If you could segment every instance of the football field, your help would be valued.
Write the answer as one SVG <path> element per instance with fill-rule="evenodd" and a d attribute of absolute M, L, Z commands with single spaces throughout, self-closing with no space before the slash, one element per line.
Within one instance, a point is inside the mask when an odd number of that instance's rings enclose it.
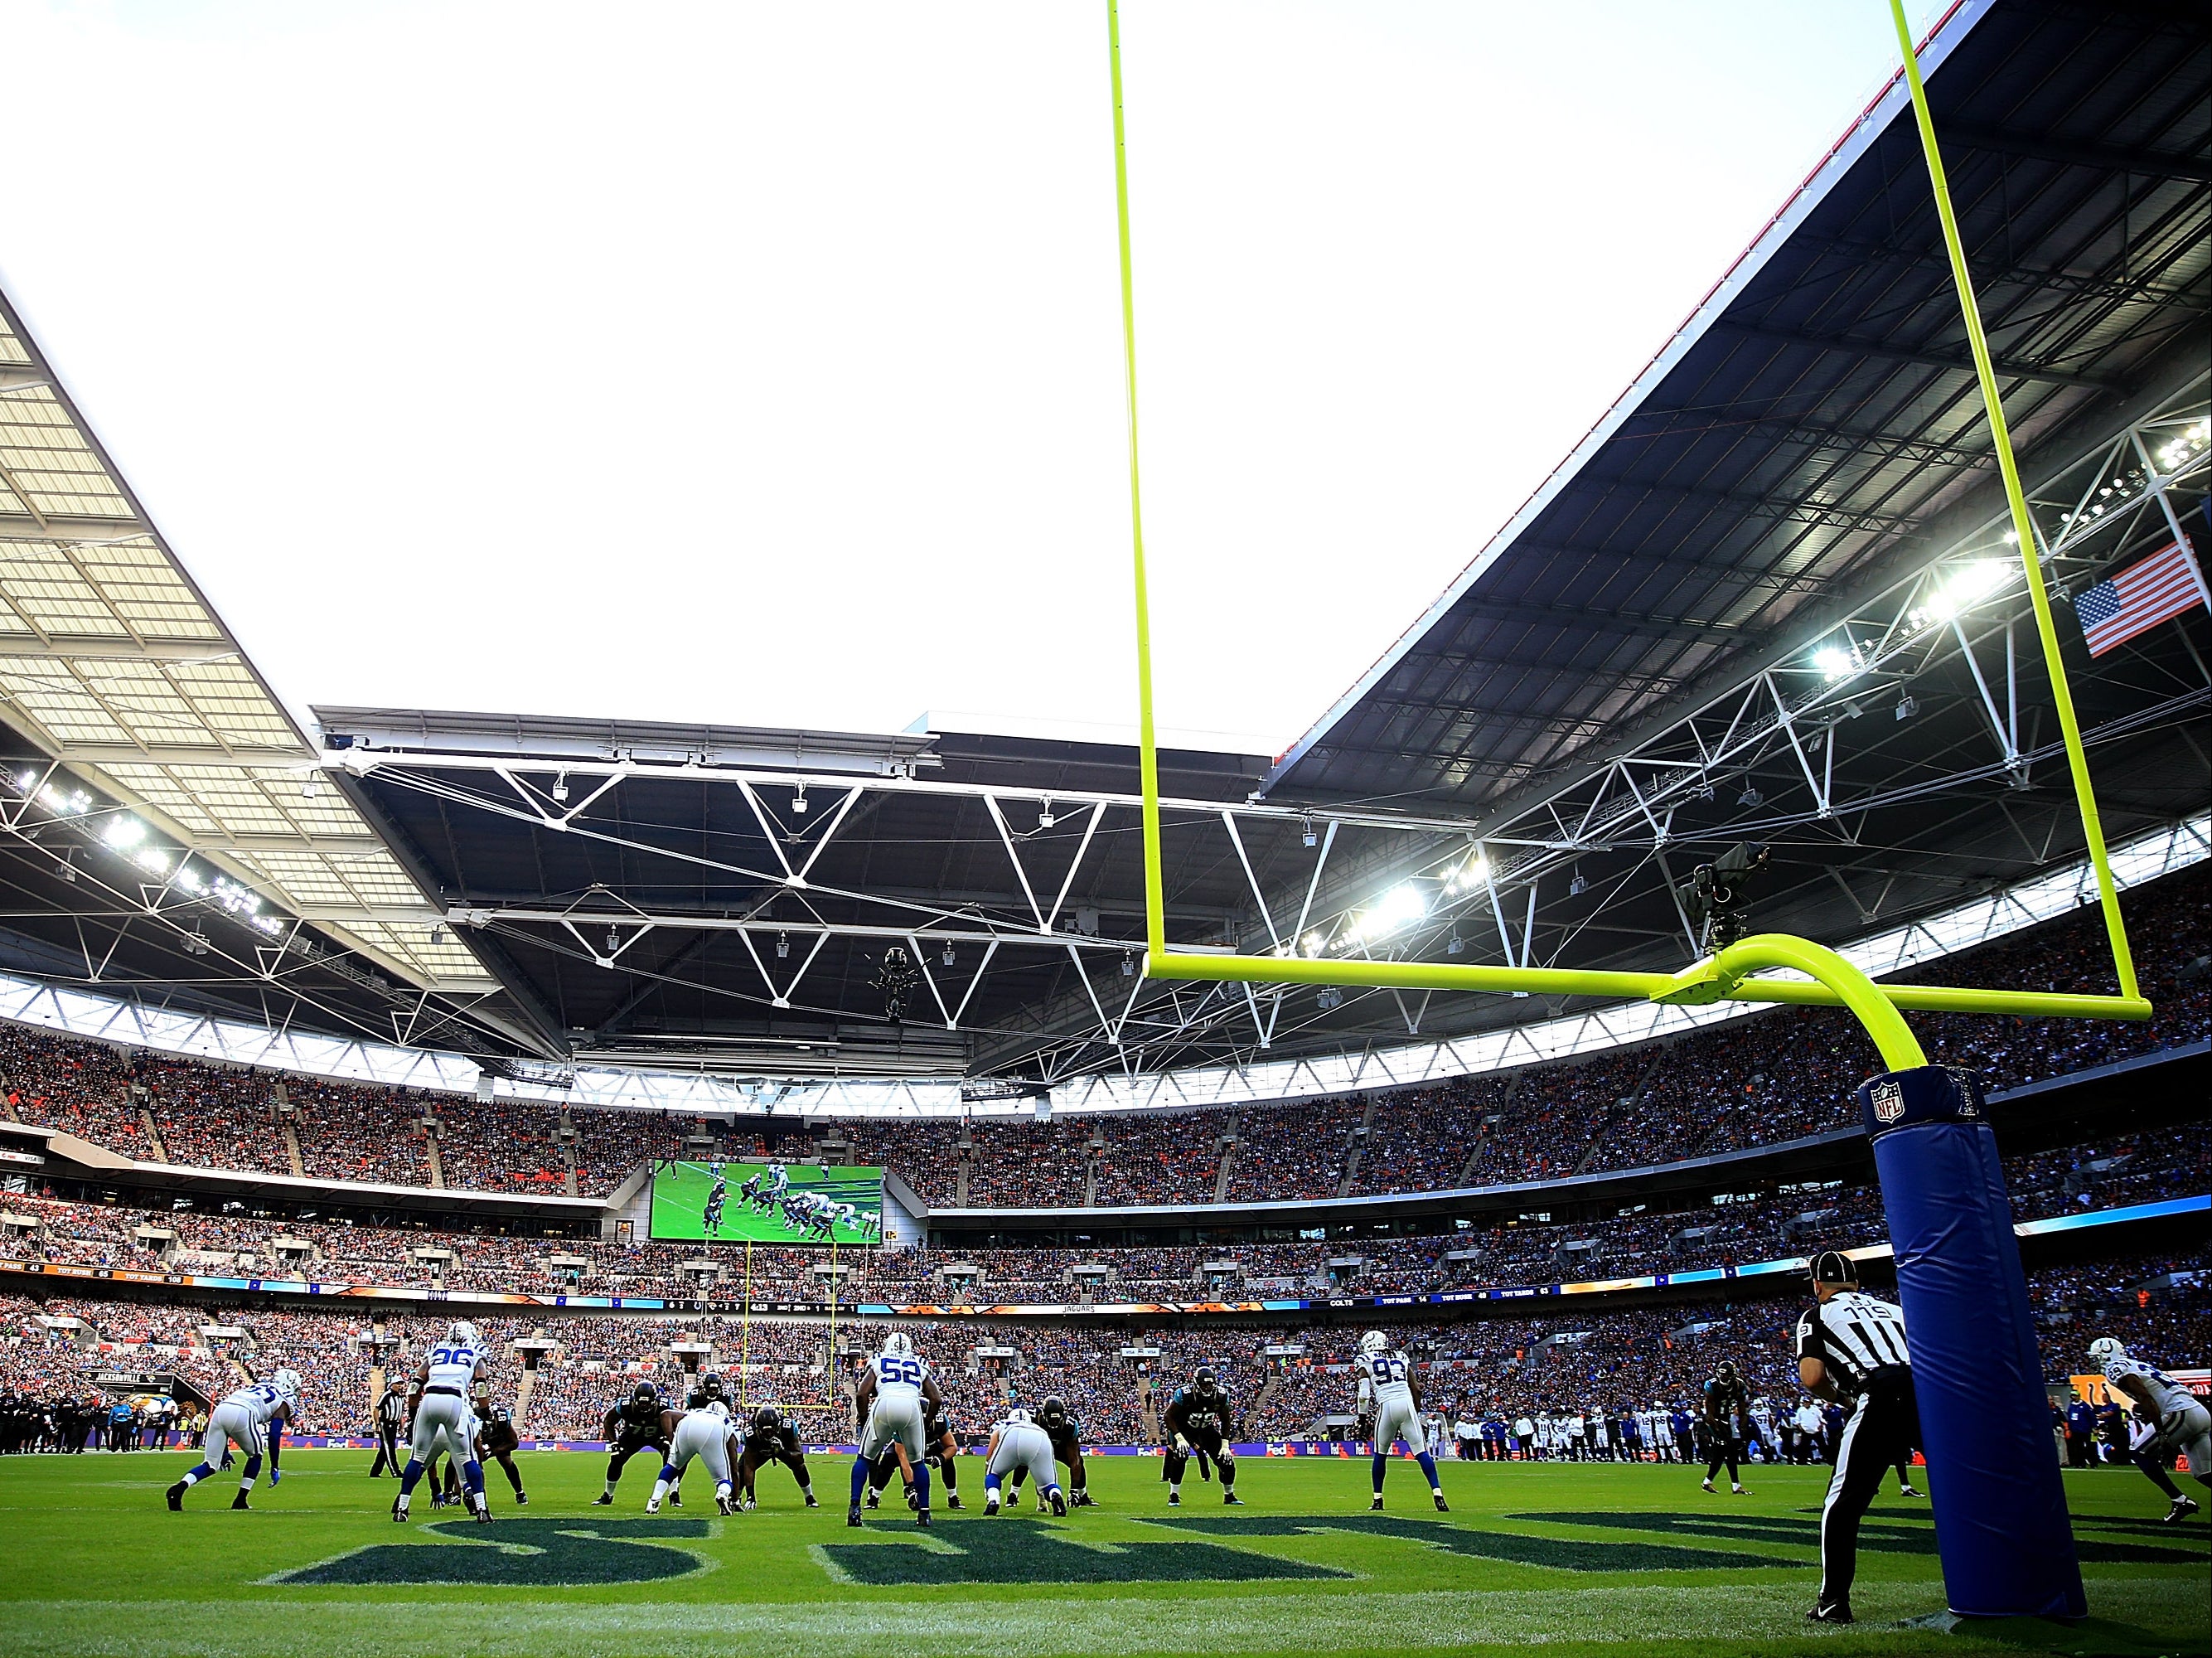
<path fill-rule="evenodd" d="M 1096 1507 L 1059 1519 L 941 1513 L 928 1533 L 888 1507 L 859 1532 L 844 1525 L 848 1460 L 813 1459 L 822 1509 L 806 1512 L 781 1468 L 762 1474 L 760 1509 L 720 1519 L 696 1470 L 689 1513 L 641 1514 L 653 1470 L 636 1459 L 613 1509 L 592 1508 L 605 1460 L 586 1453 L 522 1455 L 532 1504 L 518 1511 L 497 1468 L 488 1469 L 497 1523 L 483 1527 L 426 1504 L 404 1529 L 386 1517 L 395 1483 L 366 1478 L 367 1452 L 299 1450 L 249 1514 L 229 1510 L 235 1480 L 218 1475 L 169 1514 L 161 1489 L 193 1460 L 185 1453 L 0 1458 L 0 1654 L 101 1655 L 653 1654 L 684 1649 L 723 1653 L 1267 1654 L 1547 1646 L 1559 1652 L 2203 1653 L 2212 1633 L 2207 1525 L 2160 1526 L 2163 1501 L 2131 1470 L 2068 1475 L 2094 1618 L 2081 1627 L 2012 1622 L 1946 1632 L 1927 1503 L 1885 1492 L 1865 1527 L 1855 1629 L 1808 1628 L 1802 1618 L 1818 1581 L 1814 1514 L 1826 1479 L 1819 1469 L 1754 1470 L 1749 1496 L 1705 1496 L 1694 1469 L 1606 1466 L 1444 1465 L 1452 1514 L 1437 1515 L 1412 1464 L 1393 1463 L 1386 1514 L 1370 1515 L 1364 1460 L 1248 1460 L 1239 1484 L 1249 1507 L 1224 1509 L 1216 1486 L 1191 1480 L 1171 1511 L 1153 1459 L 1094 1459 Z M 963 1458 L 960 1489 L 971 1508 L 981 1499 L 981 1463 Z"/>

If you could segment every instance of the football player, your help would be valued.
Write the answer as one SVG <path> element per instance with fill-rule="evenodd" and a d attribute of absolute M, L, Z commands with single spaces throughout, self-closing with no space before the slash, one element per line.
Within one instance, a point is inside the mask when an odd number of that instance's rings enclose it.
<path fill-rule="evenodd" d="M 885 1336 L 882 1351 L 871 1358 L 862 1373 L 854 1399 L 855 1418 L 860 1426 L 860 1448 L 852 1472 L 848 1525 L 860 1527 L 862 1498 L 876 1462 L 886 1455 L 896 1455 L 902 1472 L 910 1472 L 917 1490 L 917 1521 L 925 1528 L 930 1525 L 930 1478 L 923 1438 L 925 1405 L 933 1399 L 942 1411 L 943 1397 L 907 1332 L 895 1330 Z"/>
<path fill-rule="evenodd" d="M 742 1438 L 737 1478 L 739 1509 L 750 1512 L 756 1506 L 756 1475 L 759 1468 L 779 1461 L 791 1470 L 808 1509 L 818 1507 L 795 1425 L 774 1404 L 764 1404 L 757 1410 Z"/>
<path fill-rule="evenodd" d="M 732 1448 L 735 1440 L 728 1405 L 718 1399 L 678 1415 L 672 1411 L 663 1412 L 662 1432 L 669 1448 L 644 1512 L 656 1515 L 690 1461 L 696 1457 L 708 1468 L 714 1481 L 714 1498 L 718 1513 L 726 1515 L 737 1512 L 732 1501 Z"/>
<path fill-rule="evenodd" d="M 1420 1399 L 1410 1361 L 1378 1330 L 1363 1334 L 1355 1365 L 1359 1374 L 1359 1416 L 1367 1424 L 1373 1449 L 1371 1511 L 1383 1509 L 1382 1490 L 1392 1442 L 1403 1443 L 1428 1478 L 1437 1512 L 1449 1512 L 1421 1416 Z"/>
<path fill-rule="evenodd" d="M 1048 1503 L 1054 1515 L 1065 1516 L 1069 1506 L 1058 1481 L 1054 1450 L 1049 1436 L 1032 1421 L 1030 1411 L 1018 1408 L 1009 1411 L 1006 1418 L 993 1427 L 987 1454 L 984 1514 L 994 1517 L 1001 1511 L 1000 1486 L 1004 1476 L 1019 1470 L 1033 1477 L 1041 1501 Z"/>
<path fill-rule="evenodd" d="M 514 1454 L 520 1448 L 519 1430 L 509 1409 L 491 1400 L 491 1384 L 487 1381 L 477 1385 L 476 1411 L 478 1420 L 477 1455 L 479 1461 L 496 1460 L 513 1487 L 517 1507 L 527 1506 L 528 1499 Z"/>
<path fill-rule="evenodd" d="M 1228 1442 L 1231 1419 L 1229 1398 L 1210 1368 L 1200 1367 L 1188 1386 L 1176 1390 L 1161 1422 L 1168 1443 L 1161 1477 L 1170 1484 L 1169 1506 L 1180 1506 L 1180 1486 L 1183 1472 L 1194 1456 L 1199 1460 L 1201 1478 L 1210 1478 L 1208 1460 L 1219 1466 L 1224 1505 L 1243 1506 L 1234 1489 L 1237 1460 Z"/>
<path fill-rule="evenodd" d="M 719 1162 L 710 1165 L 712 1181 L 702 1210 L 702 1233 L 708 1237 L 717 1237 L 720 1233 L 727 1193 L 727 1186 L 722 1165 Z"/>
<path fill-rule="evenodd" d="M 1706 1430 L 1708 1469 L 1701 1487 L 1709 1493 L 1715 1490 L 1713 1480 L 1724 1461 L 1727 1465 L 1733 1494 L 1745 1495 L 1738 1468 L 1743 1444 L 1747 1441 L 1751 1397 L 1733 1362 L 1723 1359 L 1704 1389 L 1703 1422 Z"/>
<path fill-rule="evenodd" d="M 665 1460 L 670 1448 L 663 1423 L 665 1413 L 657 1390 L 651 1382 L 640 1381 L 629 1399 L 609 1409 L 604 1419 L 603 1434 L 611 1451 L 603 1493 L 592 1499 L 593 1506 L 611 1506 L 622 1471 L 631 1457 L 644 1450 L 657 1450 Z M 679 1495 L 673 1499 L 675 1506 L 681 1506 Z"/>
<path fill-rule="evenodd" d="M 949 1407 L 943 1400 L 933 1403 L 925 1399 L 923 1436 L 926 1459 L 943 1479 L 946 1495 L 946 1508 L 957 1511 L 963 1507 L 957 1490 L 958 1442 L 949 1416 Z M 881 1461 L 872 1474 L 865 1507 L 872 1510 L 879 1505 L 880 1494 L 898 1466 L 895 1460 Z M 905 1496 L 909 1509 L 917 1506 L 915 1488 L 910 1478 L 906 1482 Z"/>
<path fill-rule="evenodd" d="M 1079 1423 L 1058 1395 L 1048 1395 L 1043 1399 L 1036 1415 L 1036 1423 L 1050 1439 L 1055 1457 L 1068 1467 L 1068 1499 L 1071 1509 L 1097 1505 L 1087 1491 L 1086 1471 L 1079 1441 Z"/>
<path fill-rule="evenodd" d="M 2199 1504 L 2176 1487 L 2164 1467 L 2166 1460 L 2178 1453 L 2186 1456 L 2190 1472 L 2201 1483 L 2212 1486 L 2212 1411 L 2161 1371 L 2130 1355 L 2122 1342 L 2106 1336 L 2092 1342 L 2088 1353 L 2115 1395 L 2123 1396 L 2137 1423 L 2129 1437 L 2129 1457 L 2171 1500 L 2165 1523 L 2174 1523 L 2198 1511 Z"/>
<path fill-rule="evenodd" d="M 249 1494 L 258 1477 L 265 1449 L 273 1484 L 280 1482 L 278 1464 L 283 1423 L 294 1415 L 301 1381 L 297 1370 L 281 1367 L 269 1380 L 234 1391 L 210 1414 L 203 1442 L 202 1460 L 165 1492 L 168 1509 L 180 1512 L 184 1496 L 192 1486 L 212 1475 L 234 1444 L 246 1455 L 240 1487 L 231 1506 L 234 1509 L 249 1509 Z"/>
<path fill-rule="evenodd" d="M 477 1383 L 488 1376 L 482 1339 L 472 1323 L 456 1320 L 416 1373 L 422 1384 L 422 1398 L 414 1414 L 411 1452 L 392 1510 L 393 1521 L 405 1524 L 413 1490 L 433 1458 L 442 1452 L 461 1464 L 464 1488 L 474 1516 L 482 1523 L 491 1519 L 484 1495 L 483 1469 L 475 1449 L 475 1417 L 470 1402 Z"/>

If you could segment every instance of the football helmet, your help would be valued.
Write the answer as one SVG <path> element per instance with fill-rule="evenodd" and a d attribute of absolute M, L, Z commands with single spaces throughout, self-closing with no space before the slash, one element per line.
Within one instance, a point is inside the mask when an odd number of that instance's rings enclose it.
<path fill-rule="evenodd" d="M 753 1423 L 757 1429 L 771 1431 L 780 1429 L 782 1425 L 782 1417 L 777 1407 L 771 1403 L 762 1405 L 754 1414 Z"/>
<path fill-rule="evenodd" d="M 446 1339 L 448 1345 L 481 1346 L 481 1340 L 477 1327 L 468 1320 L 455 1320 L 449 1327 Z"/>
<path fill-rule="evenodd" d="M 1721 1380 L 1730 1381 L 1736 1379 L 1736 1368 L 1732 1361 L 1723 1359 L 1716 1366 L 1716 1377 Z"/>
<path fill-rule="evenodd" d="M 911 1356 L 915 1350 L 912 1338 L 903 1331 L 892 1331 L 885 1336 L 882 1350 L 884 1356 Z"/>
<path fill-rule="evenodd" d="M 1389 1350 L 1389 1338 L 1381 1331 L 1370 1330 L 1363 1335 L 1360 1341 L 1360 1350 L 1364 1354 L 1380 1355 Z"/>
<path fill-rule="evenodd" d="M 272 1377 L 272 1384 L 280 1394 L 288 1399 L 296 1399 L 303 1381 L 298 1371 L 288 1366 L 278 1368 Z"/>
<path fill-rule="evenodd" d="M 2111 1337 L 2102 1337 L 2093 1341 L 2088 1347 L 2088 1355 L 2093 1361 L 2100 1366 L 2116 1358 L 2127 1356 L 2125 1345 L 2118 1339 Z"/>
<path fill-rule="evenodd" d="M 1194 1390 L 1201 1398 L 1212 1398 L 1219 1392 L 1218 1381 L 1211 1368 L 1201 1367 L 1195 1371 L 1193 1380 Z"/>
<path fill-rule="evenodd" d="M 635 1401 L 641 1403 L 650 1403 L 658 1399 L 658 1392 L 650 1381 L 641 1381 L 634 1388 L 632 1397 Z"/>
<path fill-rule="evenodd" d="M 1031 1423 L 1032 1418 L 1030 1411 L 1024 1408 L 1018 1407 L 1008 1411 L 1006 1420 L 1009 1425 L 1027 1424 Z"/>
<path fill-rule="evenodd" d="M 725 1386 L 719 1374 L 709 1372 L 701 1377 L 698 1385 L 698 1392 L 708 1400 L 720 1400 L 726 1397 Z"/>
<path fill-rule="evenodd" d="M 1066 1419 L 1066 1409 L 1064 1402 L 1058 1395 L 1048 1395 L 1042 1402 L 1036 1416 L 1036 1421 L 1047 1425 L 1057 1425 Z"/>

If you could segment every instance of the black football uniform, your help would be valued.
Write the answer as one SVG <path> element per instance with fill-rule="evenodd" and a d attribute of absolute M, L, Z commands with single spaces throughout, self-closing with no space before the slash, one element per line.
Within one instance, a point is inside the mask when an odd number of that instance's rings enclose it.
<path fill-rule="evenodd" d="M 1080 1422 L 1072 1414 L 1063 1411 L 1054 1413 L 1040 1412 L 1036 1421 L 1048 1435 L 1055 1459 L 1069 1470 L 1068 1496 L 1072 1507 L 1092 1506 L 1086 1487 L 1086 1473 L 1080 1442 Z"/>
<path fill-rule="evenodd" d="M 1163 1477 L 1170 1485 L 1170 1503 L 1179 1501 L 1179 1487 L 1185 1467 L 1193 1456 L 1199 1461 L 1201 1479 L 1212 1478 L 1209 1463 L 1219 1468 L 1224 1500 L 1234 1503 L 1235 1457 L 1228 1443 L 1232 1416 L 1226 1390 L 1217 1387 L 1211 1394 L 1201 1395 L 1194 1386 L 1176 1389 L 1162 1422 L 1169 1443 L 1163 1466 Z M 1188 1454 L 1178 1449 L 1178 1438 L 1191 1448 Z"/>
<path fill-rule="evenodd" d="M 658 1396 L 641 1399 L 632 1395 L 610 1409 L 604 1417 L 603 1433 L 610 1450 L 605 1490 L 594 1503 L 602 1507 L 611 1503 L 613 1490 L 627 1462 L 641 1451 L 657 1450 L 665 1460 L 668 1448 L 662 1423 L 664 1407 Z"/>
<path fill-rule="evenodd" d="M 781 1462 L 791 1471 L 809 1508 L 819 1506 L 811 1489 L 811 1478 L 796 1426 L 788 1417 L 780 1416 L 771 1423 L 761 1422 L 757 1416 L 739 1427 L 740 1451 L 736 1483 L 741 1505 L 749 1508 L 755 1503 L 757 1470 L 772 1463 Z"/>
<path fill-rule="evenodd" d="M 1716 1375 L 1705 1385 L 1702 1417 L 1706 1437 L 1707 1482 L 1726 1464 L 1732 1484 L 1740 1483 L 1739 1463 L 1741 1445 L 1747 1439 L 1752 1396 L 1741 1377 Z"/>

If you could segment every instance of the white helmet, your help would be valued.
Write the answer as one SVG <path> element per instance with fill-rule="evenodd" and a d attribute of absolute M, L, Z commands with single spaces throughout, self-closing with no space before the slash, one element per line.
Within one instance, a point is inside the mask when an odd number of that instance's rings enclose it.
<path fill-rule="evenodd" d="M 892 1331 L 886 1335 L 882 1350 L 884 1356 L 910 1356 L 914 1350 L 912 1337 L 902 1331 Z"/>
<path fill-rule="evenodd" d="M 448 1345 L 480 1346 L 480 1337 L 476 1326 L 467 1320 L 455 1320 L 450 1325 L 446 1338 Z"/>
<path fill-rule="evenodd" d="M 1359 1348 L 1364 1354 L 1378 1355 L 1388 1351 L 1389 1347 L 1389 1338 L 1382 1332 L 1370 1330 L 1362 1336 Z"/>
<path fill-rule="evenodd" d="M 1009 1411 L 1005 1420 L 1009 1425 L 1030 1423 L 1032 1420 L 1031 1414 L 1027 1409 L 1017 1407 Z"/>
<path fill-rule="evenodd" d="M 272 1384 L 280 1394 L 289 1399 L 296 1399 L 303 1381 L 297 1370 L 289 1367 L 283 1367 L 277 1369 L 271 1379 Z"/>
<path fill-rule="evenodd" d="M 2101 1366 L 2113 1359 L 2126 1357 L 2126 1348 L 2118 1339 L 2109 1337 L 2102 1337 L 2093 1341 L 2088 1347 L 2088 1355 L 2092 1360 Z"/>

